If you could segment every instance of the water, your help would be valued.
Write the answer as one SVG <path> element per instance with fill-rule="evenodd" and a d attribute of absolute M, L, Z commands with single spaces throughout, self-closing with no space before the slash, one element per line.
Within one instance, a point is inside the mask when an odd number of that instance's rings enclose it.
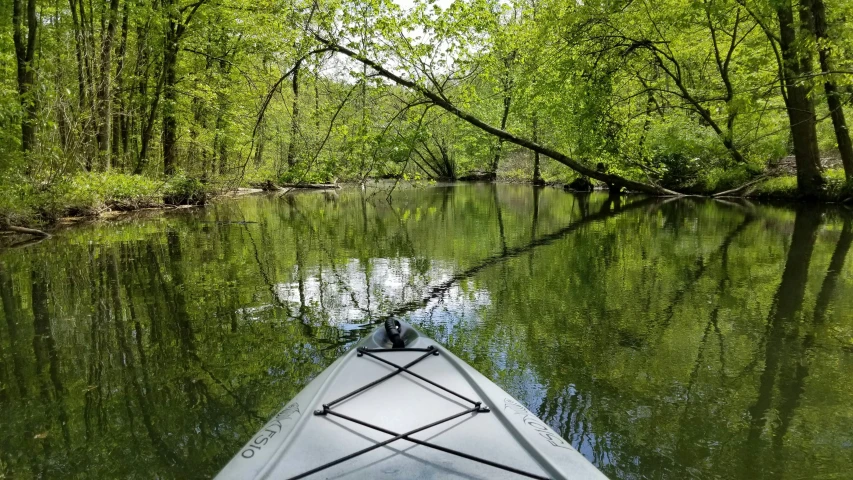
<path fill-rule="evenodd" d="M 383 193 L 352 191 L 229 199 L 203 209 L 145 215 L 118 222 L 72 228 L 41 244 L 0 252 L 0 478 L 207 478 L 216 472 L 269 416 L 386 315 L 392 312 L 421 328 L 521 400 L 612 478 L 848 478 L 853 468 L 853 258 L 853 217 L 845 208 L 759 206 L 747 202 L 626 198 L 614 203 L 604 195 L 574 196 L 557 190 L 515 186 L 471 185 L 403 189 L 388 204 Z"/>

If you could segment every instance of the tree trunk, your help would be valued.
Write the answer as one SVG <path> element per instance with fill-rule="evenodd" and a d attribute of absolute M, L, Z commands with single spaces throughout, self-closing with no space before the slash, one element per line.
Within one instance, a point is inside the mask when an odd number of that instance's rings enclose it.
<path fill-rule="evenodd" d="M 540 164 L 540 153 L 534 150 L 534 160 L 533 183 L 535 185 L 543 185 L 544 183 L 541 175 Z M 532 129 L 533 131 L 533 142 L 537 143 L 539 142 L 538 133 L 538 115 L 534 112 Z"/>
<path fill-rule="evenodd" d="M 161 75 L 155 90 L 154 97 L 148 115 L 143 124 L 140 141 L 141 145 L 139 159 L 134 170 L 134 174 L 141 174 L 146 166 L 148 161 L 148 151 L 155 121 L 162 90 L 165 75 Z M 141 79 L 140 88 L 140 96 L 143 101 L 146 100 L 147 86 L 147 79 Z"/>
<path fill-rule="evenodd" d="M 824 87 L 841 158 L 847 180 L 853 180 L 853 147 L 843 111 L 843 105 L 836 82 L 828 74 L 832 71 L 831 48 L 829 44 L 828 29 L 826 18 L 826 10 L 824 0 L 803 0 L 803 3 L 808 4 L 813 18 L 814 34 L 817 41 L 821 71 L 825 75 Z"/>
<path fill-rule="evenodd" d="M 177 99 L 175 86 L 177 82 L 176 67 L 178 48 L 178 39 L 175 31 L 177 27 L 175 20 L 170 19 L 164 46 L 164 81 L 163 134 L 163 171 L 165 175 L 173 175 L 175 171 L 177 135 L 176 101 Z"/>
<path fill-rule="evenodd" d="M 320 76 L 319 72 L 320 68 L 318 64 L 317 70 L 314 75 L 313 81 L 314 97 L 314 105 L 315 127 L 318 132 L 320 131 L 320 110 L 319 89 L 318 87 Z"/>
<path fill-rule="evenodd" d="M 81 28 L 77 13 L 76 0 L 69 0 L 69 3 L 72 16 L 72 25 L 74 33 L 74 37 L 78 83 L 79 92 L 78 105 L 81 109 L 85 106 L 87 98 L 87 90 L 84 72 L 84 65 L 83 40 Z"/>
<path fill-rule="evenodd" d="M 92 3 L 89 4 L 90 10 L 87 17 L 84 0 L 76 0 L 79 8 L 82 46 L 84 78 L 86 93 L 86 101 L 85 106 L 88 111 L 88 117 L 84 135 L 84 141 L 85 167 L 87 171 L 91 171 L 93 167 L 93 161 L 97 152 L 90 150 L 90 146 L 94 147 L 97 142 L 96 135 L 97 128 L 90 128 L 88 122 L 97 118 L 96 106 L 97 102 L 94 68 L 94 30 L 93 21 L 94 11 Z"/>
<path fill-rule="evenodd" d="M 113 118 L 113 126 L 112 148 L 113 162 L 114 166 L 124 167 L 125 162 L 121 160 L 124 159 L 127 152 L 127 140 L 128 136 L 127 127 L 127 115 L 125 111 L 126 106 L 125 101 L 126 96 L 124 90 L 124 67 L 127 44 L 129 13 L 129 6 L 126 0 L 123 10 L 121 26 L 120 42 L 118 48 L 116 61 L 117 111 L 112 112 Z"/>
<path fill-rule="evenodd" d="M 808 95 L 808 87 L 797 81 L 805 67 L 802 56 L 798 50 L 791 0 L 786 0 L 776 6 L 780 29 L 780 44 L 783 63 L 785 102 L 789 120 L 797 169 L 798 192 L 805 197 L 817 197 L 822 193 L 824 182 L 821 172 L 816 130 L 816 121 L 813 104 Z"/>
<path fill-rule="evenodd" d="M 35 142 L 37 107 L 37 99 L 32 91 L 35 79 L 35 74 L 33 62 L 34 58 L 38 23 L 35 0 L 27 0 L 26 11 L 24 12 L 23 0 L 13 0 L 13 39 L 17 68 L 17 79 L 19 98 L 23 112 L 21 124 L 21 149 L 26 155 L 33 149 Z M 22 24 L 24 14 L 26 18 L 27 26 L 25 32 Z M 26 169 L 30 173 L 31 166 L 28 160 Z"/>
<path fill-rule="evenodd" d="M 218 173 L 223 176 L 227 171 L 228 150 L 227 137 L 224 133 L 225 124 L 224 120 L 223 107 L 224 103 L 220 103 L 220 108 L 217 114 L 216 125 L 216 134 L 214 140 L 214 155 L 217 155 L 219 159 Z"/>
<path fill-rule="evenodd" d="M 503 108 L 500 126 L 500 130 L 505 131 L 510 110 L 511 98 L 508 85 L 505 88 L 503 99 Z M 501 157 L 504 139 L 500 137 L 498 139 L 496 150 L 491 167 L 491 172 L 496 175 Z"/>
<path fill-rule="evenodd" d="M 298 131 L 299 103 L 299 73 L 301 65 L 301 60 L 298 60 L 293 71 L 292 90 L 293 94 L 292 105 L 292 112 L 290 134 L 290 140 L 287 153 L 287 165 L 291 168 L 296 164 L 296 139 Z"/>
<path fill-rule="evenodd" d="M 110 0 L 106 30 L 103 35 L 101 47 L 100 76 L 98 83 L 97 101 L 98 105 L 97 109 L 98 121 L 97 140 L 101 169 L 106 170 L 110 169 L 112 119 L 111 104 L 112 44 L 116 29 L 119 0 Z"/>
<path fill-rule="evenodd" d="M 148 88 L 148 81 L 149 57 L 145 47 L 148 43 L 148 31 L 145 27 L 145 23 L 138 23 L 136 30 L 136 61 L 132 75 L 135 79 L 135 87 L 130 97 L 130 110 L 139 112 L 137 120 L 137 115 L 131 117 L 131 130 L 139 129 L 138 151 L 136 139 L 134 137 L 134 151 L 136 158 L 133 174 L 137 175 L 142 173 L 147 164 L 148 145 L 146 135 L 146 131 L 150 136 L 149 118 L 154 119 L 153 113 L 149 111 L 147 94 Z M 159 102 L 159 90 L 162 83 L 158 78 L 157 85 L 157 95 L 154 100 Z"/>
<path fill-rule="evenodd" d="M 256 168 L 260 166 L 263 160 L 264 151 L 265 145 L 265 126 L 263 120 L 258 128 L 257 141 L 257 146 L 255 152 L 254 164 Z"/>

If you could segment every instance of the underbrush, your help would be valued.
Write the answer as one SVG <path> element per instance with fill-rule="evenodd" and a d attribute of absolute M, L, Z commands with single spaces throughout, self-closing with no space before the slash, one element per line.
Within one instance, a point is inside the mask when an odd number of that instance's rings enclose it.
<path fill-rule="evenodd" d="M 63 216 L 93 216 L 109 211 L 126 211 L 170 205 L 204 204 L 210 196 L 210 188 L 198 179 L 179 174 L 164 181 L 144 176 L 111 172 L 101 173 L 86 172 L 74 175 L 67 179 L 34 181 L 21 177 L 6 177 L 0 186 L 4 193 L 0 198 L 0 219 L 16 224 L 50 223 Z"/>
<path fill-rule="evenodd" d="M 708 171 L 698 179 L 694 187 L 698 192 L 710 194 L 734 189 L 748 182 L 758 174 L 755 170 L 747 166 L 739 166 L 726 169 L 720 168 L 713 168 Z"/>
<path fill-rule="evenodd" d="M 749 194 L 750 196 L 763 197 L 796 198 L 797 194 L 797 181 L 796 176 L 782 176 L 769 178 L 755 185 Z"/>
<path fill-rule="evenodd" d="M 172 177 L 164 184 L 163 193 L 163 200 L 166 204 L 173 205 L 201 205 L 206 203 L 212 192 L 211 188 L 199 179 L 181 174 Z"/>
<path fill-rule="evenodd" d="M 327 168 L 306 168 L 301 165 L 297 165 L 286 170 L 282 175 L 278 177 L 278 181 L 279 185 L 294 184 L 329 183 L 333 183 L 337 180 L 337 176 Z"/>
<path fill-rule="evenodd" d="M 785 175 L 783 176 L 773 177 L 756 184 L 749 193 L 749 196 L 770 198 L 791 199 L 795 199 L 799 197 L 797 189 L 797 179 L 795 175 Z M 823 195 L 823 200 L 832 202 L 841 201 L 845 201 L 853 197 L 853 182 L 846 182 L 844 171 L 841 169 L 829 169 L 824 172 L 825 185 Z"/>
<path fill-rule="evenodd" d="M 60 183 L 53 187 L 55 207 L 50 209 L 65 215 L 95 215 L 108 210 L 132 210 L 142 208 L 159 206 L 162 202 L 161 189 L 164 183 L 145 177 L 114 173 L 85 173 L 74 176 L 68 183 Z"/>

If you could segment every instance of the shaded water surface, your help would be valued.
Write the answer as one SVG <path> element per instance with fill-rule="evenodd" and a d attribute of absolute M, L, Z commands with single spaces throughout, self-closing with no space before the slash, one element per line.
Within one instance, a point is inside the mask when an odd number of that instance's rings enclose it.
<path fill-rule="evenodd" d="M 215 473 L 269 416 L 386 315 L 395 314 L 421 328 L 521 400 L 612 478 L 849 478 L 853 464 L 853 218 L 845 209 L 767 207 L 747 203 L 582 196 L 523 186 L 472 185 L 398 190 L 392 203 L 358 190 L 224 201 L 207 208 L 72 229 L 38 245 L 0 253 L 0 478 L 205 478 Z"/>

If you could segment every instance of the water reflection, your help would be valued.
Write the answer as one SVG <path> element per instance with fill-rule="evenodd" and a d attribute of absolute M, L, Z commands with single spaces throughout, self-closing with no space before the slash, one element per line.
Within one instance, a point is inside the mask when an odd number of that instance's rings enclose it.
<path fill-rule="evenodd" d="M 247 198 L 181 214 L 145 216 L 115 225 L 79 228 L 25 249 L 0 252 L 0 429 L 0 477 L 201 478 L 212 475 L 262 422 L 365 332 L 391 314 L 412 321 L 514 394 L 613 478 L 759 478 L 843 476 L 853 468 L 853 381 L 847 373 L 853 365 L 853 270 L 848 253 L 853 242 L 853 220 L 844 209 L 777 208 L 746 203 L 572 195 L 548 188 L 483 185 L 401 190 L 390 203 L 368 191 Z"/>

